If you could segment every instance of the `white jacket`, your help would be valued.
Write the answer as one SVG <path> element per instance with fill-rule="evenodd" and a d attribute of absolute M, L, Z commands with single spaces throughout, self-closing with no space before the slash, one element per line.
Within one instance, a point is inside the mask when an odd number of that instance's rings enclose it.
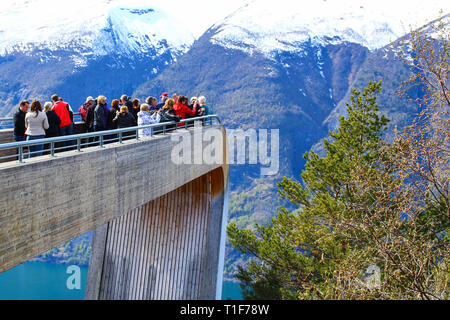
<path fill-rule="evenodd" d="M 138 126 L 143 126 L 147 125 L 156 124 L 160 122 L 160 117 L 159 113 L 156 113 L 152 115 L 149 112 L 145 111 L 141 111 L 137 114 L 138 116 Z M 150 127 L 145 129 L 139 130 L 139 136 L 142 137 L 146 137 L 151 136 L 151 131 Z"/>
<path fill-rule="evenodd" d="M 49 128 L 49 125 L 47 116 L 45 112 L 39 112 L 37 118 L 35 112 L 28 112 L 25 117 L 25 125 L 27 129 L 25 133 L 28 136 L 45 136 L 45 130 Z"/>

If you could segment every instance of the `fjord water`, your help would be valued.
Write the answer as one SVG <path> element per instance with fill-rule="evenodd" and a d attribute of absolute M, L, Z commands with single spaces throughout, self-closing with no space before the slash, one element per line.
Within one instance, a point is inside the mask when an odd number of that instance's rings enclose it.
<path fill-rule="evenodd" d="M 0 300 L 83 300 L 86 286 L 86 280 L 88 271 L 88 267 L 80 267 L 81 275 L 81 285 L 80 289 L 69 290 L 67 286 L 67 280 L 73 273 L 67 273 L 69 266 L 43 262 L 27 262 L 12 269 L 0 274 Z M 238 284 L 231 282 L 224 282 L 222 299 L 230 299 L 237 300 L 241 299 L 241 292 Z"/>
<path fill-rule="evenodd" d="M 88 268 L 86 267 L 80 267 L 81 275 L 81 290 L 69 290 L 67 286 L 67 279 L 72 275 L 67 273 L 67 266 L 58 264 L 39 262 L 27 262 L 0 274 L 0 300 L 83 300 Z"/>

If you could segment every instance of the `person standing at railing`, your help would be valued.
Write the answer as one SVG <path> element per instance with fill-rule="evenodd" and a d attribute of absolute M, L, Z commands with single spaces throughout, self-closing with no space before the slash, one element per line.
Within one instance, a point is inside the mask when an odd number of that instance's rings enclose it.
<path fill-rule="evenodd" d="M 192 110 L 199 105 L 198 100 L 198 98 L 194 96 L 195 97 L 191 97 L 190 102 L 191 103 L 187 106 Z"/>
<path fill-rule="evenodd" d="M 89 107 L 86 113 L 86 118 L 85 123 L 87 131 L 88 132 L 94 132 L 94 117 L 95 109 L 98 103 L 97 104 L 97 100 L 94 100 L 92 104 Z"/>
<path fill-rule="evenodd" d="M 115 99 L 114 99 L 111 104 L 111 107 L 108 113 L 107 125 L 106 125 L 108 130 L 112 130 L 117 129 L 117 123 L 114 123 L 113 121 L 116 116 L 119 111 L 120 113 L 120 104 L 119 100 Z"/>
<path fill-rule="evenodd" d="M 108 113 L 109 109 L 107 108 L 106 97 L 100 95 L 97 99 L 97 105 L 94 111 L 94 130 L 95 132 L 102 131 L 106 130 L 106 126 L 108 117 Z"/>
<path fill-rule="evenodd" d="M 128 108 L 129 113 L 133 115 L 137 122 L 137 115 L 140 111 L 140 109 L 141 103 L 139 99 L 134 99 L 132 102 L 132 108 Z"/>
<path fill-rule="evenodd" d="M 117 128 L 120 129 L 132 127 L 136 126 L 137 124 L 136 120 L 132 114 L 131 114 L 126 106 L 122 106 L 116 116 L 113 120 L 114 123 L 117 124 Z M 132 132 L 131 132 L 127 133 L 124 133 L 123 136 L 131 136 L 136 134 Z"/>
<path fill-rule="evenodd" d="M 146 99 L 146 103 L 149 107 L 149 112 L 151 113 L 155 113 L 153 112 L 160 110 L 157 107 L 157 98 L 150 96 Z"/>
<path fill-rule="evenodd" d="M 44 105 L 44 112 L 46 113 L 49 125 L 49 129 L 45 130 L 46 136 L 44 137 L 48 138 L 57 137 L 60 135 L 60 125 L 61 121 L 57 114 L 53 111 L 51 110 L 53 105 L 51 102 L 46 102 Z M 44 150 L 48 150 L 51 148 L 51 144 L 49 143 L 44 146 Z M 45 151 L 44 154 L 49 154 L 52 152 L 50 151 Z"/>
<path fill-rule="evenodd" d="M 82 121 L 86 123 L 86 118 L 89 107 L 95 103 L 95 99 L 94 101 L 93 97 L 89 96 L 86 100 L 86 102 L 81 106 L 80 107 L 78 111 L 80 113 L 82 120 Z"/>
<path fill-rule="evenodd" d="M 109 130 L 113 130 L 117 129 L 117 123 L 112 122 L 119 111 L 120 113 L 120 106 L 119 108 L 120 103 L 119 100 L 115 99 L 111 102 L 111 107 L 108 112 L 108 116 L 106 125 L 106 129 Z M 117 141 L 117 135 L 108 135 L 104 137 L 106 138 L 107 142 L 111 143 Z"/>
<path fill-rule="evenodd" d="M 22 100 L 18 109 L 14 115 L 13 117 L 14 123 L 14 140 L 17 142 L 25 141 L 25 117 L 28 111 L 29 107 L 29 102 L 26 100 Z"/>
<path fill-rule="evenodd" d="M 197 116 L 206 116 L 210 115 L 210 107 L 206 105 L 206 97 L 202 96 L 201 95 L 198 99 L 199 107 L 197 111 Z"/>
<path fill-rule="evenodd" d="M 148 104 L 142 104 L 140 110 L 141 110 L 138 114 L 138 126 L 143 126 L 147 125 L 156 124 L 160 122 L 160 116 L 158 111 L 155 111 L 153 115 L 149 112 L 149 108 L 150 109 Z M 147 137 L 151 136 L 152 129 L 148 128 L 140 130 L 139 131 L 139 136 L 142 137 Z"/>
<path fill-rule="evenodd" d="M 74 123 L 74 113 L 70 105 L 68 104 L 67 104 L 69 112 L 69 116 L 72 123 Z M 61 97 L 59 97 L 59 102 L 64 102 L 63 98 Z"/>
<path fill-rule="evenodd" d="M 27 113 L 25 117 L 25 124 L 26 128 L 27 141 L 34 140 L 45 139 L 45 130 L 49 128 L 48 119 L 46 113 L 42 112 L 42 107 L 39 101 L 35 100 L 31 105 L 30 112 Z M 30 157 L 36 157 L 41 156 L 44 144 L 29 146 L 30 153 L 29 151 Z"/>
<path fill-rule="evenodd" d="M 174 95 L 173 93 L 172 99 L 173 99 L 175 104 L 177 104 L 179 100 L 180 96 L 180 94 L 179 96 L 176 92 Z"/>
<path fill-rule="evenodd" d="M 70 116 L 70 109 L 69 104 L 63 101 L 60 101 L 58 94 L 54 94 L 51 98 L 54 103 L 52 110 L 57 114 L 61 121 L 60 126 L 60 135 L 62 136 L 73 135 L 74 129 L 73 123 Z M 66 152 L 68 147 L 72 146 L 73 142 L 74 141 L 66 141 L 61 144 L 65 149 Z"/>
<path fill-rule="evenodd" d="M 160 119 L 160 123 L 167 122 L 174 122 L 178 123 L 180 122 L 180 118 L 173 109 L 173 107 L 175 103 L 173 99 L 167 99 L 164 105 L 159 111 Z M 166 129 L 171 129 L 176 127 L 176 125 L 169 125 Z"/>
<path fill-rule="evenodd" d="M 109 110 L 107 106 L 106 97 L 104 96 L 99 96 L 97 99 L 97 105 L 94 111 L 94 132 L 105 131 L 107 128 L 108 114 Z M 95 138 L 95 142 L 99 140 L 99 138 Z"/>
<path fill-rule="evenodd" d="M 46 138 L 58 137 L 60 134 L 60 127 L 61 121 L 57 114 L 56 115 L 55 111 L 51 110 L 53 106 L 51 102 L 46 102 L 44 105 L 44 111 L 47 117 L 49 125 L 49 128 L 45 130 L 46 135 Z"/>
<path fill-rule="evenodd" d="M 186 105 L 189 103 L 189 99 L 185 96 L 181 96 L 178 100 L 178 103 L 175 104 L 173 108 L 178 116 L 180 116 L 182 120 L 186 119 L 186 117 L 195 117 L 196 115 L 197 109 L 196 107 L 193 111 Z M 178 124 L 178 126 L 182 126 L 186 124 L 182 122 Z"/>
<path fill-rule="evenodd" d="M 156 109 L 159 110 L 164 107 L 166 101 L 169 97 L 167 92 L 163 92 L 165 93 L 162 93 L 160 97 L 161 101 L 160 103 L 156 105 Z"/>
<path fill-rule="evenodd" d="M 136 120 L 132 114 L 131 114 L 126 106 L 122 106 L 116 116 L 113 120 L 113 122 L 117 124 L 117 128 L 120 129 L 137 126 L 137 124 Z"/>
<path fill-rule="evenodd" d="M 120 107 L 125 106 L 130 110 L 132 107 L 132 102 L 129 100 L 132 99 L 125 94 L 123 94 L 120 99 Z"/>

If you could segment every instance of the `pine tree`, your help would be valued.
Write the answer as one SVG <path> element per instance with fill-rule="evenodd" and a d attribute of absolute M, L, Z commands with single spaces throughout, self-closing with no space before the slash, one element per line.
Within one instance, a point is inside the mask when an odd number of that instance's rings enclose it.
<path fill-rule="evenodd" d="M 337 131 L 330 134 L 330 139 L 324 139 L 325 158 L 311 151 L 305 154 L 306 165 L 302 177 L 303 183 L 286 178 L 278 184 L 280 196 L 290 201 L 297 209 L 290 211 L 282 207 L 270 226 L 257 225 L 256 232 L 238 229 L 233 223 L 228 226 L 228 233 L 232 244 L 240 251 L 254 257 L 246 268 L 240 267 L 237 278 L 243 283 L 244 297 L 248 299 L 381 299 L 439 299 L 448 297 L 448 264 L 449 248 L 447 234 L 449 220 L 444 218 L 448 208 L 445 202 L 422 197 L 412 186 L 416 181 L 409 181 L 402 176 L 396 153 L 398 146 L 385 144 L 382 139 L 388 120 L 379 114 L 376 98 L 381 89 L 381 83 L 371 82 L 363 92 L 355 90 L 347 106 L 348 116 L 340 118 L 340 125 Z"/>

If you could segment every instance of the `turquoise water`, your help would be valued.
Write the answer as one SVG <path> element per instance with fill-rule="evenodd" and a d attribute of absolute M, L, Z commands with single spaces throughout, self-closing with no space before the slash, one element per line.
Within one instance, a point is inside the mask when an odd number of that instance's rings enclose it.
<path fill-rule="evenodd" d="M 229 282 L 224 281 L 222 289 L 222 300 L 230 300 L 228 299 L 235 300 L 242 300 L 242 296 L 241 289 L 239 285 L 239 283 Z"/>
<path fill-rule="evenodd" d="M 67 273 L 68 266 L 38 262 L 27 262 L 0 274 L 0 300 L 82 300 L 84 297 L 84 293 L 86 282 L 88 267 L 80 267 L 81 275 L 81 284 L 80 289 L 69 290 L 67 286 L 67 281 L 72 275 L 72 273 Z"/>
<path fill-rule="evenodd" d="M 12 269 L 0 274 L 0 300 L 83 300 L 86 282 L 88 267 L 80 267 L 80 289 L 69 290 L 67 286 L 67 281 L 73 279 L 74 273 L 68 272 L 68 266 L 39 262 L 27 262 Z M 241 291 L 238 284 L 230 282 L 224 282 L 223 289 L 223 300 L 230 298 L 236 300 L 241 299 Z M 69 284 L 73 282 L 69 281 Z"/>

